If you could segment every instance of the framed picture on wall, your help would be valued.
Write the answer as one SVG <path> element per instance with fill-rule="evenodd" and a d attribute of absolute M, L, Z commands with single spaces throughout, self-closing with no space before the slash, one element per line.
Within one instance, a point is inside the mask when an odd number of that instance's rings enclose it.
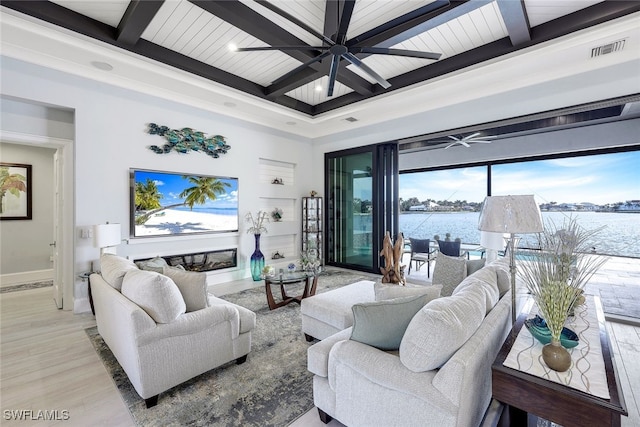
<path fill-rule="evenodd" d="M 0 162 L 0 220 L 32 220 L 32 165 L 10 163 Z"/>

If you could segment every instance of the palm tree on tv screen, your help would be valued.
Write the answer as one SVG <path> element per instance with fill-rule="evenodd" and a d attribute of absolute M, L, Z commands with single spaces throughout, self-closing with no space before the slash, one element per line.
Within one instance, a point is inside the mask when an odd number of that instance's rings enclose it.
<path fill-rule="evenodd" d="M 217 195 L 226 193 L 226 187 L 230 187 L 230 184 L 211 177 L 182 176 L 195 186 L 184 189 L 178 197 L 185 198 L 183 202 L 161 207 L 159 200 L 163 197 L 154 182 L 149 179 L 143 184 L 137 183 L 135 189 L 136 192 L 135 197 L 136 209 L 148 210 L 135 218 L 136 225 L 143 225 L 153 216 L 164 210 L 180 206 L 188 206 L 192 210 L 195 205 L 203 205 L 209 200 L 217 200 Z"/>

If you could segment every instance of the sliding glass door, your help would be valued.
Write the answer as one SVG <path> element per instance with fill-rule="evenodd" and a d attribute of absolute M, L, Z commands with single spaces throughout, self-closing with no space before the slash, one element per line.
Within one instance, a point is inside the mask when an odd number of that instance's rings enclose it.
<path fill-rule="evenodd" d="M 385 231 L 389 231 L 393 235 L 397 229 L 397 211 L 398 207 L 397 188 L 397 149 L 395 144 L 387 144 L 359 148 L 326 154 L 325 159 L 327 230 L 328 234 L 326 244 L 327 264 L 368 271 L 377 272 L 380 262 L 378 254 Z"/>

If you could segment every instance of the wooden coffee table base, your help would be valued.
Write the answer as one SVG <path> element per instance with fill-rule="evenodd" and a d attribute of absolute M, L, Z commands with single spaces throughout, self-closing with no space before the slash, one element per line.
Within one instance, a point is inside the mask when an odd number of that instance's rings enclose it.
<path fill-rule="evenodd" d="M 283 281 L 285 282 L 277 281 L 272 281 L 266 277 L 265 282 L 265 288 L 268 305 L 271 310 L 287 305 L 292 302 L 300 303 L 304 298 L 315 295 L 316 292 L 318 276 L 312 276 L 313 280 L 310 287 L 310 278 L 306 277 L 295 280 Z M 287 295 L 284 286 L 287 285 L 297 283 L 302 283 L 303 281 L 305 285 L 302 295 L 296 296 L 291 296 Z M 282 301 L 278 302 L 275 301 L 271 287 L 272 284 L 280 286 Z"/>

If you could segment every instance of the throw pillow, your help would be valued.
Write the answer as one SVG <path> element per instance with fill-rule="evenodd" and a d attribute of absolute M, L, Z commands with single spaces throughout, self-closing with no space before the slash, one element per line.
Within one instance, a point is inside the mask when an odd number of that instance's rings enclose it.
<path fill-rule="evenodd" d="M 164 267 L 168 265 L 164 258 L 158 256 L 149 260 L 137 261 L 135 263 L 139 268 L 143 270 L 154 271 L 159 273 L 163 273 Z"/>
<path fill-rule="evenodd" d="M 486 313 L 492 310 L 500 297 L 497 282 L 497 274 L 493 269 L 488 268 L 480 270 L 473 275 L 466 278 L 456 287 L 452 294 L 453 295 L 457 295 L 464 291 L 470 287 L 480 287 L 485 294 L 486 309 Z"/>
<path fill-rule="evenodd" d="M 511 276 L 509 270 L 509 262 L 505 259 L 498 259 L 490 264 L 489 267 L 495 271 L 497 275 L 497 282 L 500 294 L 500 298 L 511 289 Z"/>
<path fill-rule="evenodd" d="M 168 277 L 158 273 L 154 272 L 136 269 L 129 271 L 125 274 L 122 286 L 122 294 L 140 307 L 157 323 L 170 323 L 186 311 L 186 306 L 183 298 L 176 284 Z"/>
<path fill-rule="evenodd" d="M 415 315 L 409 324 L 402 339 L 400 346 L 400 360 L 403 365 L 414 372 L 422 372 L 440 368 L 475 332 L 482 322 L 485 315 L 485 296 L 482 288 L 471 286 L 459 295 L 436 299 L 430 302 Z"/>
<path fill-rule="evenodd" d="M 200 310 L 209 307 L 207 295 L 207 274 L 203 272 L 193 272 L 174 267 L 165 266 L 162 273 L 172 279 L 179 289 L 186 304 L 186 312 L 190 312 Z"/>
<path fill-rule="evenodd" d="M 131 270 L 138 270 L 137 266 L 131 260 L 112 254 L 102 254 L 100 259 L 101 273 L 102 276 L 107 283 L 117 290 L 120 291 L 122 287 L 123 279 L 126 273 Z"/>
<path fill-rule="evenodd" d="M 397 350 L 407 327 L 413 317 L 427 302 L 427 295 L 416 296 L 366 303 L 353 304 L 352 309 L 354 320 L 350 339 L 384 350 Z"/>
<path fill-rule="evenodd" d="M 485 266 L 486 259 L 482 258 L 484 259 L 471 260 L 467 260 L 466 262 L 467 274 L 468 277 L 481 269 Z"/>
<path fill-rule="evenodd" d="M 441 285 L 428 285 L 426 286 L 407 284 L 403 286 L 397 285 L 390 285 L 379 282 L 374 283 L 375 300 L 378 301 L 388 300 L 390 299 L 407 297 L 412 296 L 425 295 L 429 298 L 427 302 L 439 297 L 442 287 Z"/>
<path fill-rule="evenodd" d="M 442 286 L 441 296 L 450 296 L 455 288 L 466 276 L 466 259 L 463 257 L 452 257 L 439 253 L 436 259 L 436 264 L 434 268 L 432 283 Z"/>

